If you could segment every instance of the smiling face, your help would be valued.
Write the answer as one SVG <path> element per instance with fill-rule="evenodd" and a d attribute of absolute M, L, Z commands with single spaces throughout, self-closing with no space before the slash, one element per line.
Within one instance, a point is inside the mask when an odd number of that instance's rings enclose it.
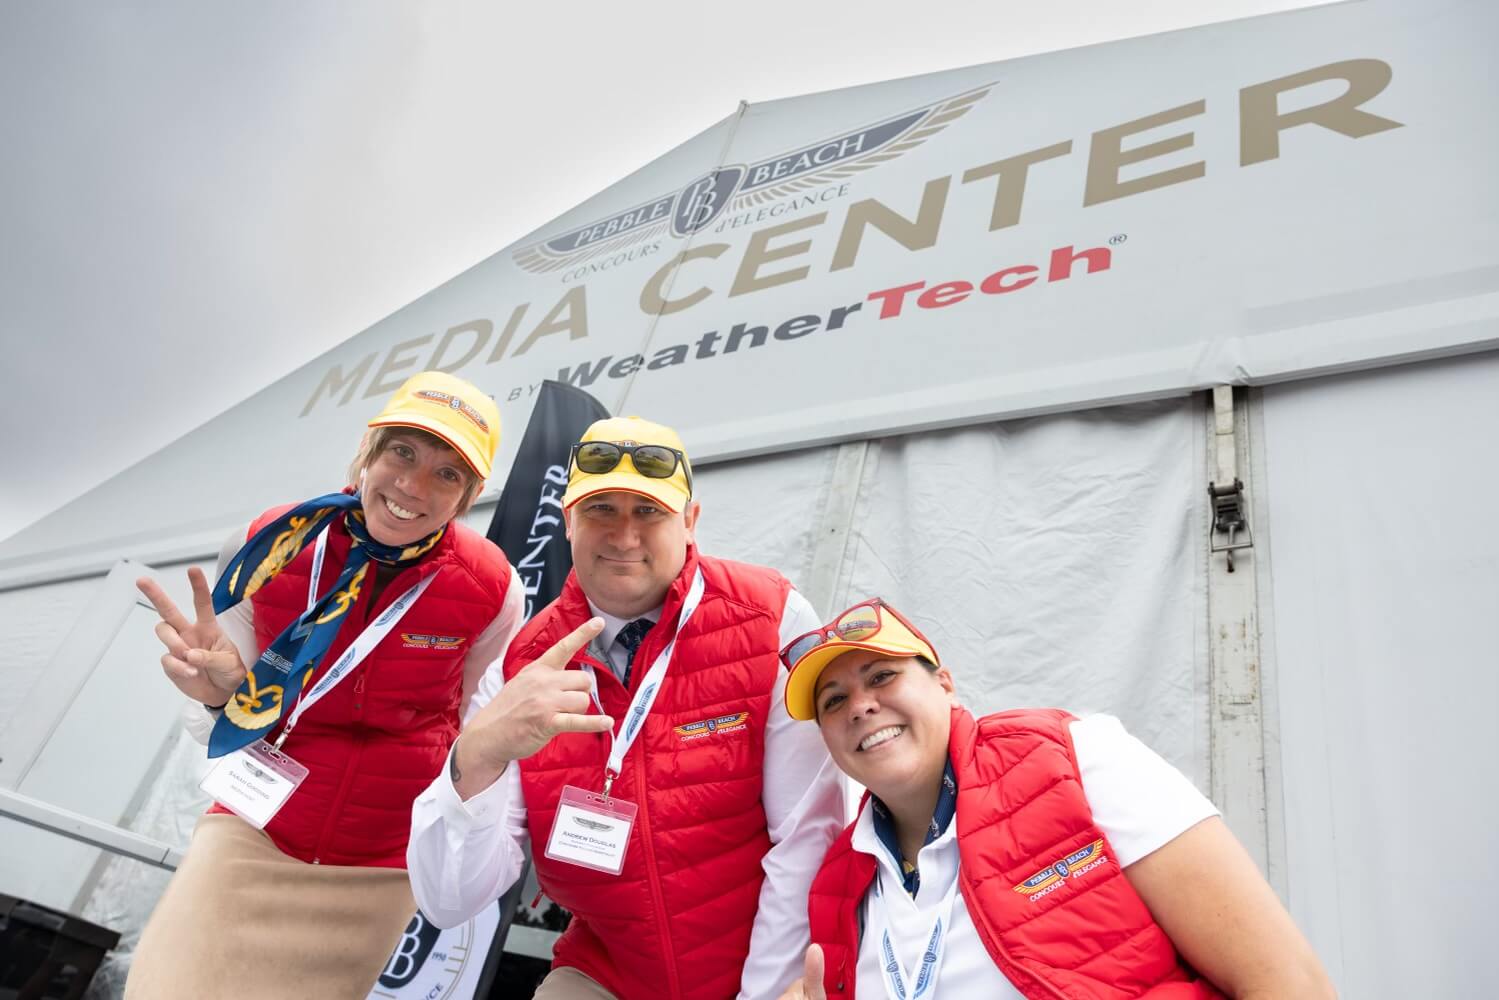
<path fill-rule="evenodd" d="M 600 609 L 619 618 L 633 618 L 662 604 L 667 591 L 682 569 L 700 509 L 696 501 L 689 502 L 682 513 L 674 513 L 649 498 L 622 490 L 590 495 L 565 511 L 567 534 L 571 544 L 575 572 L 586 596 Z"/>
<path fill-rule="evenodd" d="M 955 698 L 951 674 L 943 667 L 930 672 L 916 657 L 895 658 L 857 649 L 836 658 L 819 675 L 815 695 L 817 721 L 827 748 L 838 767 L 888 804 L 904 796 L 921 794 L 939 784 L 947 757 L 951 706 Z"/>
<path fill-rule="evenodd" d="M 475 475 L 457 453 L 434 437 L 420 431 L 398 428 L 364 469 L 361 497 L 368 529 L 375 539 L 385 545 L 404 546 L 426 537 L 453 518 L 464 502 Z"/>

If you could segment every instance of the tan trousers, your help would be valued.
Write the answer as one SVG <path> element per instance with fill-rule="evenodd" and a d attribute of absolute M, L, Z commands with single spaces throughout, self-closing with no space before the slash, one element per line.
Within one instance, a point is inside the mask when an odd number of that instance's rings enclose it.
<path fill-rule="evenodd" d="M 615 1000 L 615 998 L 593 979 L 575 969 L 564 967 L 552 969 L 533 995 L 533 1000 Z"/>
<path fill-rule="evenodd" d="M 264 834 L 233 815 L 211 814 L 200 818 L 184 861 L 149 919 L 132 961 L 125 992 L 127 1000 L 365 1000 L 416 909 L 404 869 L 311 865 L 281 854 Z"/>

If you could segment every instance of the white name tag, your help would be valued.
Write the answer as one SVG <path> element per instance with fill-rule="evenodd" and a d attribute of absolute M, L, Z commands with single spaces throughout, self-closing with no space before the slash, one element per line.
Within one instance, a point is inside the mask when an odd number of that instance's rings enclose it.
<path fill-rule="evenodd" d="M 265 827 L 308 774 L 308 769 L 261 739 L 221 758 L 199 785 L 202 790 L 257 829 Z"/>
<path fill-rule="evenodd" d="M 638 805 L 573 786 L 567 786 L 563 790 L 549 840 L 545 852 L 546 857 L 617 875 L 621 872 Z"/>

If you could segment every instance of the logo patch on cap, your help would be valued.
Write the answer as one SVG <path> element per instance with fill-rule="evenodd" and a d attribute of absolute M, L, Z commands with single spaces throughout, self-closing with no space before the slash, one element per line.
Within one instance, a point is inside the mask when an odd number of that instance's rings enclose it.
<path fill-rule="evenodd" d="M 424 389 L 413 394 L 417 398 L 453 409 L 461 413 L 470 420 L 484 432 L 489 432 L 489 426 L 486 420 L 475 408 L 458 397 L 436 390 Z"/>
<path fill-rule="evenodd" d="M 1035 901 L 1059 888 L 1070 880 L 1080 877 L 1106 863 L 1107 859 L 1103 849 L 1103 839 L 1098 839 L 1087 846 L 1060 859 L 1013 887 L 1014 891 Z"/>

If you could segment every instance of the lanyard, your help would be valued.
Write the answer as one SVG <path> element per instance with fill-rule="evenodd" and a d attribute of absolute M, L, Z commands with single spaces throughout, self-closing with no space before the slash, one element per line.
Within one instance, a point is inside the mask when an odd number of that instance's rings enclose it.
<path fill-rule="evenodd" d="M 303 692 L 273 747 L 279 750 L 304 712 L 354 672 L 372 650 L 389 632 L 411 607 L 437 576 L 434 572 L 426 575 L 399 597 L 347 647 L 336 663 L 324 674 L 312 688 Z M 318 596 L 316 592 L 327 544 L 327 528 L 318 536 L 314 554 L 311 581 L 309 587 L 309 611 L 317 602 Z"/>
<path fill-rule="evenodd" d="M 698 606 L 706 586 L 700 568 L 695 573 L 691 586 L 682 606 L 673 636 L 656 658 L 633 698 L 618 734 L 611 732 L 611 749 L 605 768 L 603 795 L 607 800 L 613 782 L 621 771 L 623 760 L 638 736 L 664 680 L 677 637 Z M 585 664 L 583 668 L 589 672 L 592 699 L 602 714 L 603 710 L 599 699 L 596 675 L 592 666 Z"/>
<path fill-rule="evenodd" d="M 936 913 L 926 939 L 913 987 L 908 988 L 909 974 L 895 953 L 890 933 L 889 908 L 882 891 L 884 871 L 881 865 L 873 890 L 872 907 L 875 926 L 880 933 L 881 958 L 888 997 L 892 1000 L 922 1000 L 935 995 L 935 988 L 950 928 L 951 916 L 958 887 L 958 874 L 954 873 L 951 885 L 936 908 Z"/>

